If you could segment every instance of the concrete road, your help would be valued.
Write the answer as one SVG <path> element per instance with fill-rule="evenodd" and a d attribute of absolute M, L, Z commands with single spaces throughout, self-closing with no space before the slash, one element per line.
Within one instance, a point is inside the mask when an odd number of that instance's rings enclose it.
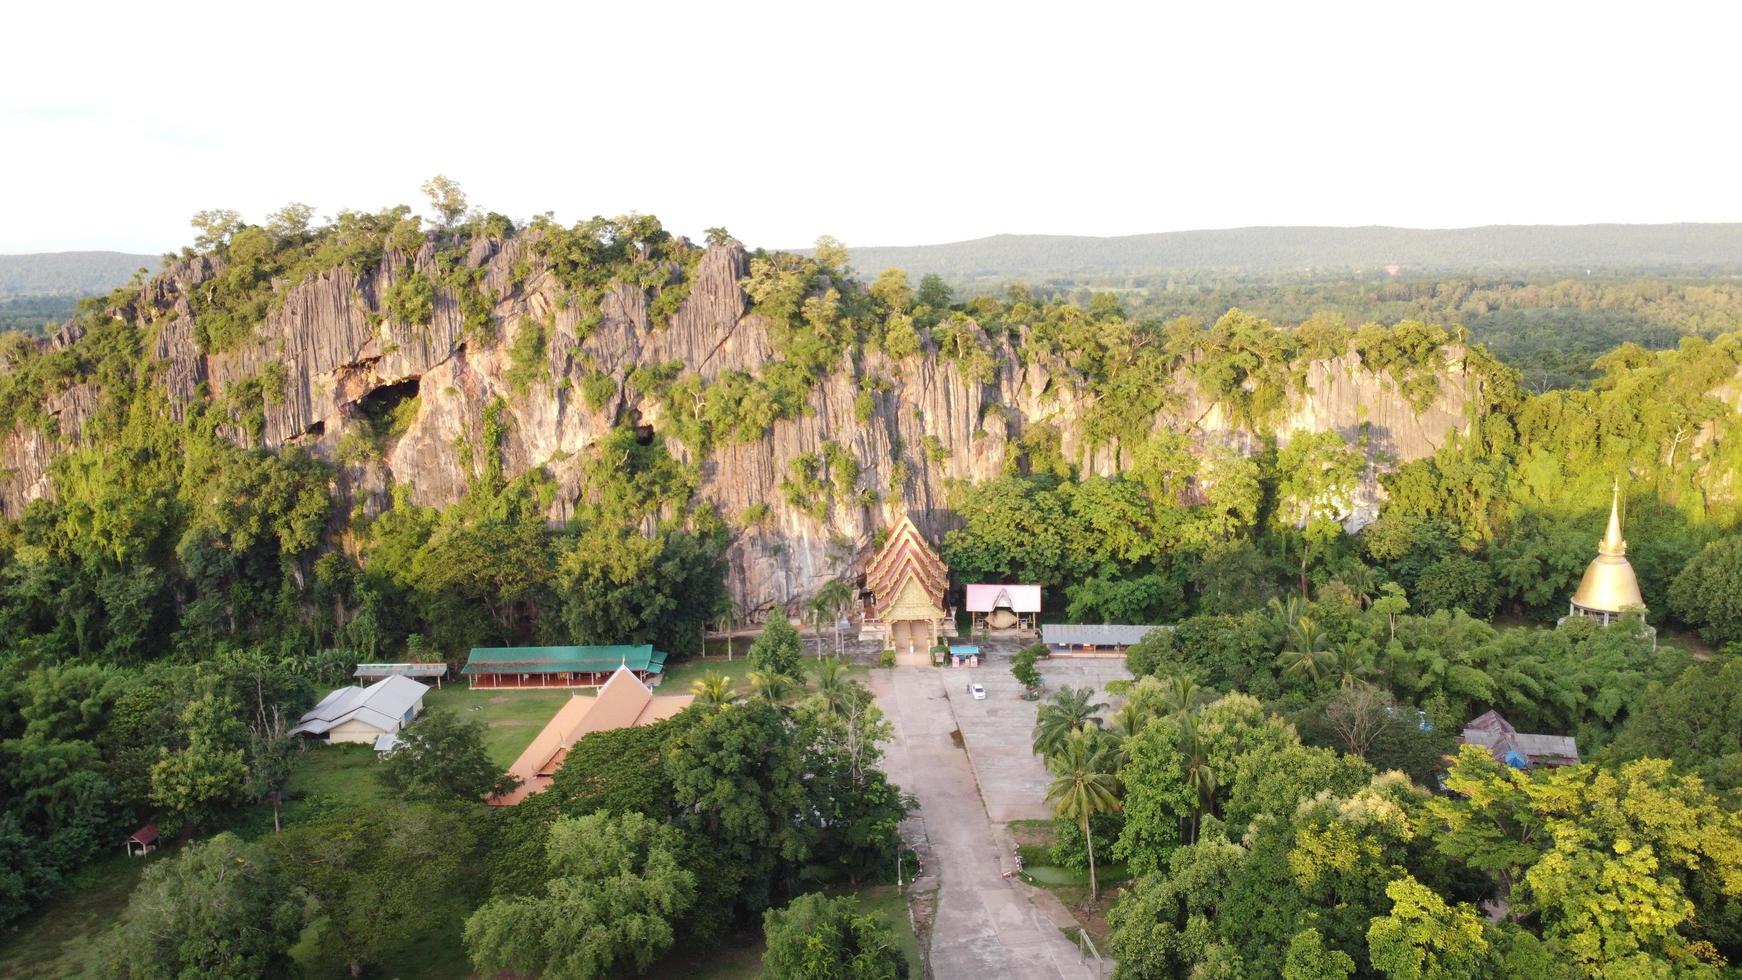
<path fill-rule="evenodd" d="M 1051 819 L 1052 815 L 1044 797 L 1051 780 L 1041 759 L 1032 753 L 1032 735 L 1039 703 L 1023 700 L 1020 684 L 1011 676 L 1008 658 L 995 657 L 979 668 L 948 668 L 940 670 L 989 816 L 998 825 L 1021 819 Z M 1065 687 L 1093 687 L 1097 701 L 1115 703 L 1106 693 L 1107 681 L 1130 678 L 1122 659 L 1057 658 L 1039 663 L 1048 694 Z M 966 686 L 978 682 L 988 691 L 986 700 L 973 700 Z"/>
<path fill-rule="evenodd" d="M 904 835 L 920 851 L 924 865 L 920 888 L 937 879 L 936 911 L 929 946 L 933 975 L 941 980 L 1015 978 L 1026 980 L 1090 980 L 1096 973 L 1059 929 L 1062 908 L 1002 875 L 1014 867 L 1006 835 L 989 818 L 968 756 L 952 736 L 959 728 L 945 684 L 965 680 L 965 673 L 927 667 L 901 667 L 873 672 L 872 687 L 896 734 L 887 752 L 886 769 L 895 782 L 918 799 L 918 812 L 904 827 Z M 1026 738 L 1011 750 L 1028 754 Z"/>

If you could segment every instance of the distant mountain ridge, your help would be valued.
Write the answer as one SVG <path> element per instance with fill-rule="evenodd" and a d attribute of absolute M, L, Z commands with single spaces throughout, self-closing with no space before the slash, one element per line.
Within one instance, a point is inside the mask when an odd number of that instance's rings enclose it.
<path fill-rule="evenodd" d="M 140 267 L 155 271 L 161 263 L 161 256 L 105 251 L 60 252 L 0 255 L 0 297 L 87 295 L 106 292 L 126 283 Z"/>
<path fill-rule="evenodd" d="M 1104 237 L 1039 235 L 1004 235 L 939 245 L 849 248 L 853 268 L 869 276 L 896 266 L 915 276 L 935 273 L 952 280 L 1065 278 L 1194 271 L 1252 275 L 1328 274 L 1378 270 L 1394 264 L 1413 271 L 1586 270 L 1698 273 L 1742 273 L 1742 224 L 1687 224 L 1499 225 L 1454 229 L 1415 229 L 1380 226 L 1352 227 L 1255 227 Z"/>

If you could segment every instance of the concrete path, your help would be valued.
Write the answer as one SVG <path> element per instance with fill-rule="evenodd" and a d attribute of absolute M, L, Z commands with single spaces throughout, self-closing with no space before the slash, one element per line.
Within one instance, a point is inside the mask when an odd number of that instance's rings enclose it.
<path fill-rule="evenodd" d="M 1043 909 L 1022 884 L 1001 877 L 1014 866 L 1005 834 L 990 821 L 967 754 L 953 735 L 959 729 L 944 684 L 955 676 L 952 672 L 923 666 L 873 672 L 872 689 L 895 730 L 895 740 L 888 748 L 885 767 L 891 778 L 919 801 L 918 813 L 903 827 L 904 835 L 921 854 L 922 876 L 916 887 L 925 888 L 928 878 L 937 880 L 936 910 L 929 944 L 932 972 L 939 980 L 1013 978 L 1028 980 L 1089 980 L 1097 974 L 1053 921 L 1056 910 Z"/>

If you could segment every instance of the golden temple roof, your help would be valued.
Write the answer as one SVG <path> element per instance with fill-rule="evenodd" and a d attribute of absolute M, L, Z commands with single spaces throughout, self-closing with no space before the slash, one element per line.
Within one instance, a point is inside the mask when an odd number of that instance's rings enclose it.
<path fill-rule="evenodd" d="M 1622 536 L 1619 512 L 1619 490 L 1617 484 L 1612 497 L 1612 504 L 1606 532 L 1598 546 L 1598 555 L 1588 566 L 1571 602 L 1579 608 L 1595 612 L 1618 613 L 1630 609 L 1644 609 L 1645 605 L 1639 589 L 1636 576 L 1625 556 L 1626 542 Z"/>

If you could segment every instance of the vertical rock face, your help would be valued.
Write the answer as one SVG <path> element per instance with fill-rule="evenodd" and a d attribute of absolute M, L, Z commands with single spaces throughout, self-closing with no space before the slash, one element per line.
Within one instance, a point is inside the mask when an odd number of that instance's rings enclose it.
<path fill-rule="evenodd" d="M 438 286 L 429 323 L 403 324 L 381 315 L 381 296 L 413 273 L 441 282 L 432 245 L 409 255 L 390 250 L 376 267 L 357 273 L 340 267 L 283 288 L 252 340 L 235 350 L 209 355 L 197 347 L 190 296 L 220 269 L 207 257 L 180 262 L 141 289 L 137 320 L 169 404 L 179 413 L 195 398 L 223 396 L 248 379 L 270 378 L 259 434 L 237 431 L 238 441 L 276 448 L 295 444 L 342 463 L 342 489 L 368 513 L 388 506 L 390 485 L 402 485 L 413 501 L 438 506 L 459 499 L 473 478 L 486 407 L 496 403 L 507 425 L 500 451 L 506 476 L 545 466 L 559 489 L 550 517 L 565 521 L 583 490 L 579 463 L 601 437 L 626 420 L 662 428 L 662 404 L 625 384 L 635 367 L 676 361 L 709 383 L 728 370 L 755 373 L 776 358 L 768 322 L 754 311 L 740 284 L 748 271 L 747 254 L 737 245 L 708 247 L 689 278 L 689 295 L 667 323 L 653 324 L 646 290 L 620 283 L 593 309 L 582 309 L 534 254 L 532 232 L 503 239 L 477 238 L 463 260 L 480 278 L 494 321 L 488 334 L 468 337 L 458 296 Z M 747 512 L 760 512 L 731 546 L 730 589 L 748 610 L 780 606 L 846 570 L 852 554 L 903 511 L 934 539 L 952 526 L 945 482 L 986 480 L 1002 473 L 1009 445 L 1030 427 L 1045 422 L 1058 428 L 1064 453 L 1086 473 L 1113 474 L 1123 465 L 1118 445 L 1089 445 L 1077 423 L 1093 396 L 1063 366 L 1017 356 L 1010 340 L 987 341 L 1000 363 L 987 383 L 965 376 L 961 364 L 931 351 L 897 362 L 872 351 L 816 380 L 803 416 L 778 421 L 757 440 L 713 446 L 703 458 L 675 441 L 669 447 L 700 470 L 700 504 L 714 506 L 734 524 Z M 1377 499 L 1377 472 L 1430 454 L 1465 423 L 1466 376 L 1454 350 L 1437 392 L 1421 410 L 1352 355 L 1311 363 L 1288 414 L 1265 433 L 1245 432 L 1182 375 L 1173 379 L 1177 409 L 1158 416 L 1154 424 L 1247 452 L 1297 429 L 1334 430 L 1364 445 L 1372 462 L 1354 520 L 1369 520 Z M 0 504 L 15 517 L 28 501 L 50 494 L 53 457 L 74 444 L 98 394 L 81 385 L 57 399 L 53 431 L 14 430 L 0 443 Z M 837 488 L 824 503 L 787 499 L 783 486 L 797 458 L 821 453 L 829 443 L 847 452 L 860 466 L 855 488 Z M 352 452 L 372 413 L 416 399 L 408 428 L 376 456 Z M 546 371 L 532 381 L 511 382 L 511 347 L 525 330 L 544 330 Z M 596 409 L 582 397 L 583 383 L 597 371 L 613 379 L 617 389 Z M 865 379 L 876 379 L 869 416 L 862 420 L 855 404 Z"/>

